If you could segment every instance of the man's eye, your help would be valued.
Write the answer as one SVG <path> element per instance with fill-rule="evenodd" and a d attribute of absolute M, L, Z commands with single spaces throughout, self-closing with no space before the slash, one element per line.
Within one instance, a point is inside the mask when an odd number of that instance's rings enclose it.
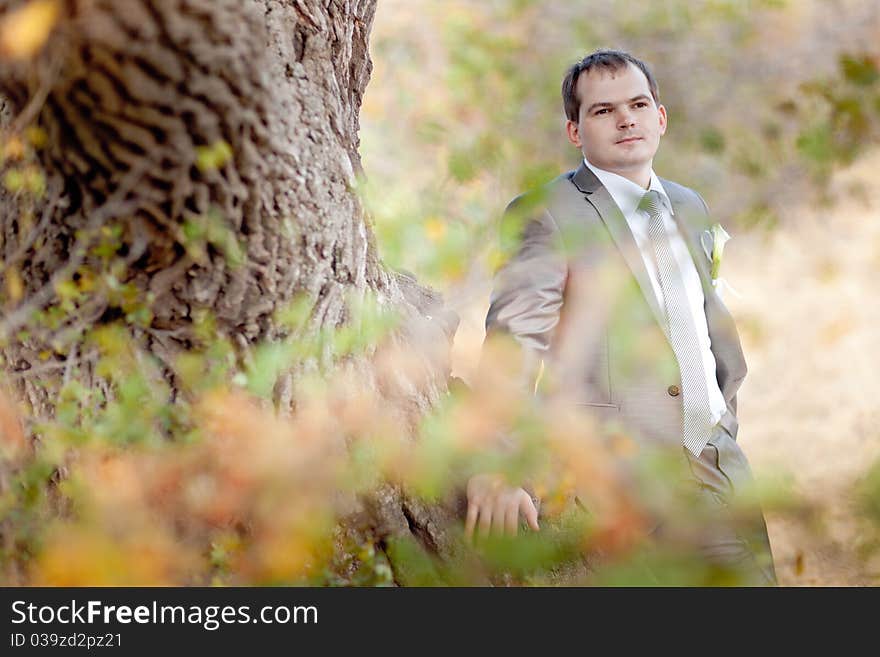
<path fill-rule="evenodd" d="M 597 115 L 608 113 L 610 111 L 607 109 L 600 109 L 595 112 L 596 116 Z"/>
<path fill-rule="evenodd" d="M 635 104 L 636 109 L 637 108 L 643 108 L 648 106 L 647 102 L 641 101 Z"/>

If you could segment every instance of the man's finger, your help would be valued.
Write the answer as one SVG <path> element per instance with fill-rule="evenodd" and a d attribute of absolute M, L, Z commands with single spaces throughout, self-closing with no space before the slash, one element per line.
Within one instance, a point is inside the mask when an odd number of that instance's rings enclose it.
<path fill-rule="evenodd" d="M 465 528 L 465 537 L 470 542 L 473 538 L 474 528 L 475 528 L 479 510 L 479 508 L 475 503 L 471 502 L 468 505 Z"/>
<path fill-rule="evenodd" d="M 508 502 L 505 515 L 505 525 L 507 534 L 511 536 L 516 536 L 518 533 L 518 525 L 520 508 L 515 497 Z"/>
<path fill-rule="evenodd" d="M 493 510 L 493 524 L 492 531 L 498 535 L 503 535 L 506 530 L 506 519 L 507 511 L 511 500 L 511 496 L 505 492 L 498 494 L 495 500 L 495 504 Z"/>
<path fill-rule="evenodd" d="M 493 514 L 491 505 L 485 504 L 480 509 L 479 526 L 479 530 L 478 534 L 480 539 L 484 539 L 488 537 L 490 532 Z"/>
<path fill-rule="evenodd" d="M 538 512 L 530 496 L 525 491 L 521 491 L 519 510 L 521 510 L 529 525 L 533 530 L 537 531 L 540 529 L 538 523 Z"/>

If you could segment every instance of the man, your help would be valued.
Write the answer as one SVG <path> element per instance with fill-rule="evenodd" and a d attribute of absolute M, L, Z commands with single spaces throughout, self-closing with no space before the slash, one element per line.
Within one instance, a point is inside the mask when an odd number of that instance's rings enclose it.
<path fill-rule="evenodd" d="M 748 584 L 775 584 L 775 575 L 763 515 L 753 519 L 748 528 L 736 524 L 728 510 L 735 495 L 752 482 L 749 466 L 737 443 L 736 394 L 747 369 L 734 323 L 715 289 L 711 264 L 719 246 L 713 243 L 712 221 L 702 198 L 694 191 L 656 176 L 651 165 L 667 126 L 667 111 L 659 101 L 658 85 L 646 64 L 625 52 L 600 49 L 570 68 L 562 84 L 568 140 L 583 152 L 581 166 L 549 183 L 540 193 L 520 197 L 509 205 L 506 217 L 526 217 L 517 251 L 496 276 L 487 319 L 487 334 L 511 334 L 523 349 L 530 384 L 545 367 L 552 386 L 600 420 L 622 426 L 645 448 L 671 448 L 682 454 L 692 483 L 720 522 L 708 524 L 697 545 L 707 561 L 736 567 Z M 536 503 L 526 490 L 488 474 L 472 476 L 467 485 L 468 508 L 466 532 L 516 531 L 521 513 L 533 530 L 539 529 Z M 654 532 L 663 533 L 663 521 Z"/>

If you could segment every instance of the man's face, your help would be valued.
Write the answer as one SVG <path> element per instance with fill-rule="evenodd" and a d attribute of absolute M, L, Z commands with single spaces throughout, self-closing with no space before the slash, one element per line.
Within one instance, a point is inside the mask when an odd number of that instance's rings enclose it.
<path fill-rule="evenodd" d="M 665 107 L 654 102 L 646 76 L 635 65 L 629 65 L 613 72 L 606 69 L 594 69 L 579 76 L 576 89 L 581 102 L 578 122 L 567 121 L 567 133 L 571 142 L 581 149 L 587 160 L 596 167 L 622 175 L 646 186 L 653 158 L 659 146 L 660 137 L 665 133 L 667 121 Z"/>

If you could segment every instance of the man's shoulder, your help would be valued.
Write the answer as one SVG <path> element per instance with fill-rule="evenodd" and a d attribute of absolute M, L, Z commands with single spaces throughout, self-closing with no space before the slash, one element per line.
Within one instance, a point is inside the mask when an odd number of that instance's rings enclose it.
<path fill-rule="evenodd" d="M 571 186 L 571 179 L 576 171 L 568 171 L 545 183 L 522 193 L 511 200 L 506 207 L 506 212 L 515 211 L 520 211 L 532 209 L 544 209 L 553 202 L 560 192 Z"/>
<path fill-rule="evenodd" d="M 704 211 L 707 215 L 709 214 L 707 204 L 701 195 L 694 189 L 664 178 L 660 178 L 661 184 L 673 203 L 682 203 L 695 206 L 695 207 Z"/>

